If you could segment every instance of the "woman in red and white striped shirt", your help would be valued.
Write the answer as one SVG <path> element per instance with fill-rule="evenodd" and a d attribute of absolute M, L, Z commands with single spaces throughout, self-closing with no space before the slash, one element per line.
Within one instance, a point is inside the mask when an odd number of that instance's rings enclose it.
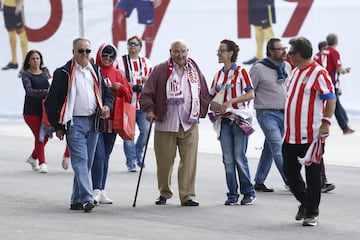
<path fill-rule="evenodd" d="M 248 139 L 248 135 L 252 133 L 251 122 L 252 114 L 248 107 L 248 102 L 255 97 L 251 80 L 246 69 L 236 64 L 239 48 L 235 42 L 230 40 L 224 39 L 220 43 L 217 53 L 219 63 L 223 63 L 223 67 L 215 75 L 210 91 L 210 95 L 215 96 L 225 90 L 223 99 L 218 102 L 212 101 L 210 108 L 213 112 L 214 126 L 218 134 L 222 150 L 228 190 L 227 197 L 225 205 L 236 205 L 239 197 L 237 175 L 239 176 L 240 193 L 244 195 L 240 205 L 248 205 L 253 204 L 256 198 L 254 188 L 251 182 L 250 173 L 246 154 Z"/>

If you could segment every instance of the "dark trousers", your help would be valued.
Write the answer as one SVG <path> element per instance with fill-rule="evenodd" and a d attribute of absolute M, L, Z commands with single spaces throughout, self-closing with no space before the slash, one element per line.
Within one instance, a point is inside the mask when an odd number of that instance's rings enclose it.
<path fill-rule="evenodd" d="M 347 114 L 345 110 L 341 104 L 339 96 L 339 94 L 336 94 L 336 101 L 335 116 L 338 123 L 341 129 L 344 130 L 349 128 L 348 125 L 348 118 Z"/>
<path fill-rule="evenodd" d="M 324 159 L 322 158 L 320 163 L 321 171 L 321 176 L 322 184 L 326 183 L 327 181 L 326 173 L 325 168 Z"/>
<path fill-rule="evenodd" d="M 305 183 L 301 174 L 302 165 L 298 161 L 298 157 L 304 157 L 308 148 L 309 148 L 310 144 L 291 144 L 284 142 L 282 147 L 283 159 L 284 159 L 283 168 L 291 191 L 295 197 L 301 204 L 306 210 L 306 216 L 311 217 L 318 216 L 319 212 L 318 208 L 320 203 L 321 191 L 321 169 L 320 164 L 316 164 L 314 163 L 309 166 L 305 166 L 305 171 L 306 183 Z"/>

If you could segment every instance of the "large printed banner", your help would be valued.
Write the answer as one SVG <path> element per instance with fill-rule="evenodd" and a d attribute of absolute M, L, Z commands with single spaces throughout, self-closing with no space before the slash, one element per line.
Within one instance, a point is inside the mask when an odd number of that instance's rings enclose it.
<path fill-rule="evenodd" d="M 48 21 L 43 23 L 44 25 L 35 29 L 30 26 L 26 26 L 26 30 L 29 40 L 35 42 L 42 42 L 47 40 L 59 30 L 63 15 L 62 2 L 57 0 L 49 0 L 50 4 L 50 17 Z M 296 3 L 296 6 L 281 37 L 292 37 L 298 35 L 302 25 L 312 5 L 313 0 L 286 0 L 284 1 Z M 236 21 L 238 38 L 251 38 L 251 22 L 249 22 L 249 16 L 252 13 L 249 4 L 248 5 L 249 0 L 237 0 L 237 23 Z M 149 25 L 153 25 L 153 35 L 155 39 L 161 23 L 166 13 L 170 0 L 155 0 L 154 12 L 155 12 L 152 24 L 146 24 L 139 22 L 145 26 Z M 267 15 L 268 7 L 273 8 L 275 16 L 275 5 L 274 0 L 267 1 L 265 0 L 253 0 L 253 2 L 260 2 L 254 6 L 257 8 L 265 7 L 265 16 L 256 16 L 261 18 L 260 20 L 266 19 Z M 117 42 L 114 39 L 116 35 L 120 35 L 121 30 L 127 28 L 126 23 L 126 19 L 132 12 L 126 12 L 127 8 L 123 8 L 125 13 L 124 20 L 125 22 L 120 25 L 120 29 L 115 29 L 113 27 L 111 33 L 113 37 L 113 44 L 117 46 Z M 108 13 L 113 15 L 113 25 L 116 20 L 117 14 L 117 10 L 122 8 L 118 1 L 120 0 L 113 0 L 113 11 Z M 142 34 L 142 38 L 146 40 L 149 31 L 146 27 Z M 138 14 L 142 14 L 142 10 L 134 4 L 134 9 L 136 9 Z M 126 30 L 124 30 L 125 36 L 118 36 L 119 40 L 123 37 L 125 38 L 121 40 L 126 40 Z M 138 0 L 128 0 L 128 2 L 132 1 L 135 2 Z M 148 11 L 152 11 L 152 9 L 147 9 Z M 123 0 L 119 2 L 127 2 Z M 139 0 L 138 2 L 144 1 L 143 0 Z M 253 13 L 258 13 L 258 10 Z"/>
<path fill-rule="evenodd" d="M 84 36 L 92 41 L 93 55 L 101 43 L 108 42 L 118 46 L 120 54 L 124 54 L 126 50 L 124 40 L 135 34 L 140 36 L 145 40 L 143 54 L 148 56 L 154 65 L 168 59 L 170 43 L 179 38 L 186 40 L 190 50 L 188 55 L 197 60 L 207 79 L 210 84 L 214 74 L 220 67 L 217 61 L 216 50 L 221 40 L 227 38 L 237 41 L 240 47 L 239 64 L 254 57 L 257 51 L 254 31 L 252 25 L 257 18 L 270 14 L 269 22 L 263 27 L 271 27 L 275 37 L 281 38 L 286 44 L 291 37 L 301 35 L 311 39 L 316 54 L 318 42 L 323 41 L 328 33 L 335 32 L 339 37 L 338 49 L 341 55 L 343 65 L 352 67 L 351 73 L 340 77 L 343 92 L 342 101 L 345 107 L 351 111 L 360 112 L 360 105 L 356 97 L 360 89 L 360 73 L 356 63 L 359 33 L 353 26 L 360 21 L 360 0 L 342 0 L 340 8 L 337 0 L 225 0 L 221 1 L 213 0 L 154 0 L 145 9 L 136 4 L 141 0 L 131 0 L 134 8 L 126 8 L 124 4 L 118 4 L 116 0 L 83 0 L 83 8 Z M 51 71 L 63 64 L 72 56 L 72 40 L 80 35 L 80 18 L 77 0 L 25 0 L 25 9 L 26 28 L 29 44 L 29 49 L 39 49 L 43 54 L 45 62 Z M 5 66 L 11 58 L 8 36 L 2 16 L 0 22 L 0 67 Z M 17 50 L 18 59 L 22 62 L 22 57 L 18 39 Z M 258 10 L 265 4 L 266 12 Z M 256 3 L 255 9 L 260 11 L 255 14 L 253 10 Z M 5 72 L 0 70 L 0 79 Z M 265 55 L 265 44 L 262 51 Z M 128 12 L 124 16 L 121 11 Z"/>

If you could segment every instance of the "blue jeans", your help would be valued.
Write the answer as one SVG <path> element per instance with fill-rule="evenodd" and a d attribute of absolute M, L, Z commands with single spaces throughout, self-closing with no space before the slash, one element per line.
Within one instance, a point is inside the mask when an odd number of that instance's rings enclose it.
<path fill-rule="evenodd" d="M 94 119 L 91 119 L 75 117 L 73 119 L 73 125 L 69 126 L 66 135 L 67 144 L 69 148 L 71 157 L 71 163 L 74 173 L 73 189 L 71 199 L 71 204 L 82 203 L 93 200 L 92 189 L 90 180 L 89 175 L 94 157 L 97 142 L 99 133 L 95 131 L 94 124 Z"/>
<path fill-rule="evenodd" d="M 98 141 L 96 148 L 95 156 L 93 164 L 91 171 L 92 177 L 92 185 L 94 190 L 96 189 L 103 190 L 105 189 L 105 185 L 108 172 L 108 166 L 110 155 L 113 149 L 117 134 L 115 133 L 108 133 L 102 132 L 104 133 L 100 133 Z"/>
<path fill-rule="evenodd" d="M 143 154 L 147 139 L 148 133 L 149 135 L 150 124 L 146 119 L 146 112 L 144 112 L 140 110 L 136 110 L 136 122 L 138 126 L 139 130 L 139 135 L 136 141 L 132 140 L 124 140 L 124 145 L 123 143 L 124 150 L 126 157 L 126 164 L 128 168 L 134 168 L 135 166 L 135 161 L 140 167 L 142 163 Z"/>
<path fill-rule="evenodd" d="M 219 140 L 220 140 L 222 150 L 224 167 L 225 167 L 226 180 L 229 193 L 228 191 L 227 195 L 229 200 L 233 200 L 237 201 L 239 196 L 238 191 L 238 184 L 236 174 L 236 169 L 239 178 L 240 188 L 241 194 L 248 196 L 255 196 L 255 191 L 250 178 L 250 173 L 248 165 L 248 161 L 246 156 L 246 152 L 248 143 L 248 138 L 238 126 L 234 122 L 228 123 L 222 122 L 221 127 Z M 247 119 L 250 123 L 251 123 L 251 119 Z"/>
<path fill-rule="evenodd" d="M 284 131 L 284 113 L 279 111 L 269 110 L 262 110 L 256 109 L 256 116 L 259 124 L 265 136 L 264 144 L 262 153 L 258 164 L 256 174 L 254 179 L 256 183 L 263 184 L 270 170 L 274 158 L 277 169 L 286 185 L 287 181 L 285 175 L 283 171 L 283 164 L 282 147 Z"/>

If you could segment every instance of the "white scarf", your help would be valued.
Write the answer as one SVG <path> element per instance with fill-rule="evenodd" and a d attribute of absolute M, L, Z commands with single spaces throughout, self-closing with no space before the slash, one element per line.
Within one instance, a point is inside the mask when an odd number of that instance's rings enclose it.
<path fill-rule="evenodd" d="M 68 92 L 61 110 L 60 116 L 59 123 L 65 125 L 66 128 L 66 123 L 73 118 L 74 107 L 76 99 L 76 85 L 75 83 L 76 64 L 73 58 L 70 69 L 70 79 L 68 88 Z M 97 102 L 98 107 L 101 109 L 103 104 L 102 102 L 99 79 L 98 79 L 94 69 L 90 63 L 90 68 L 91 74 L 94 80 L 94 90 Z"/>

